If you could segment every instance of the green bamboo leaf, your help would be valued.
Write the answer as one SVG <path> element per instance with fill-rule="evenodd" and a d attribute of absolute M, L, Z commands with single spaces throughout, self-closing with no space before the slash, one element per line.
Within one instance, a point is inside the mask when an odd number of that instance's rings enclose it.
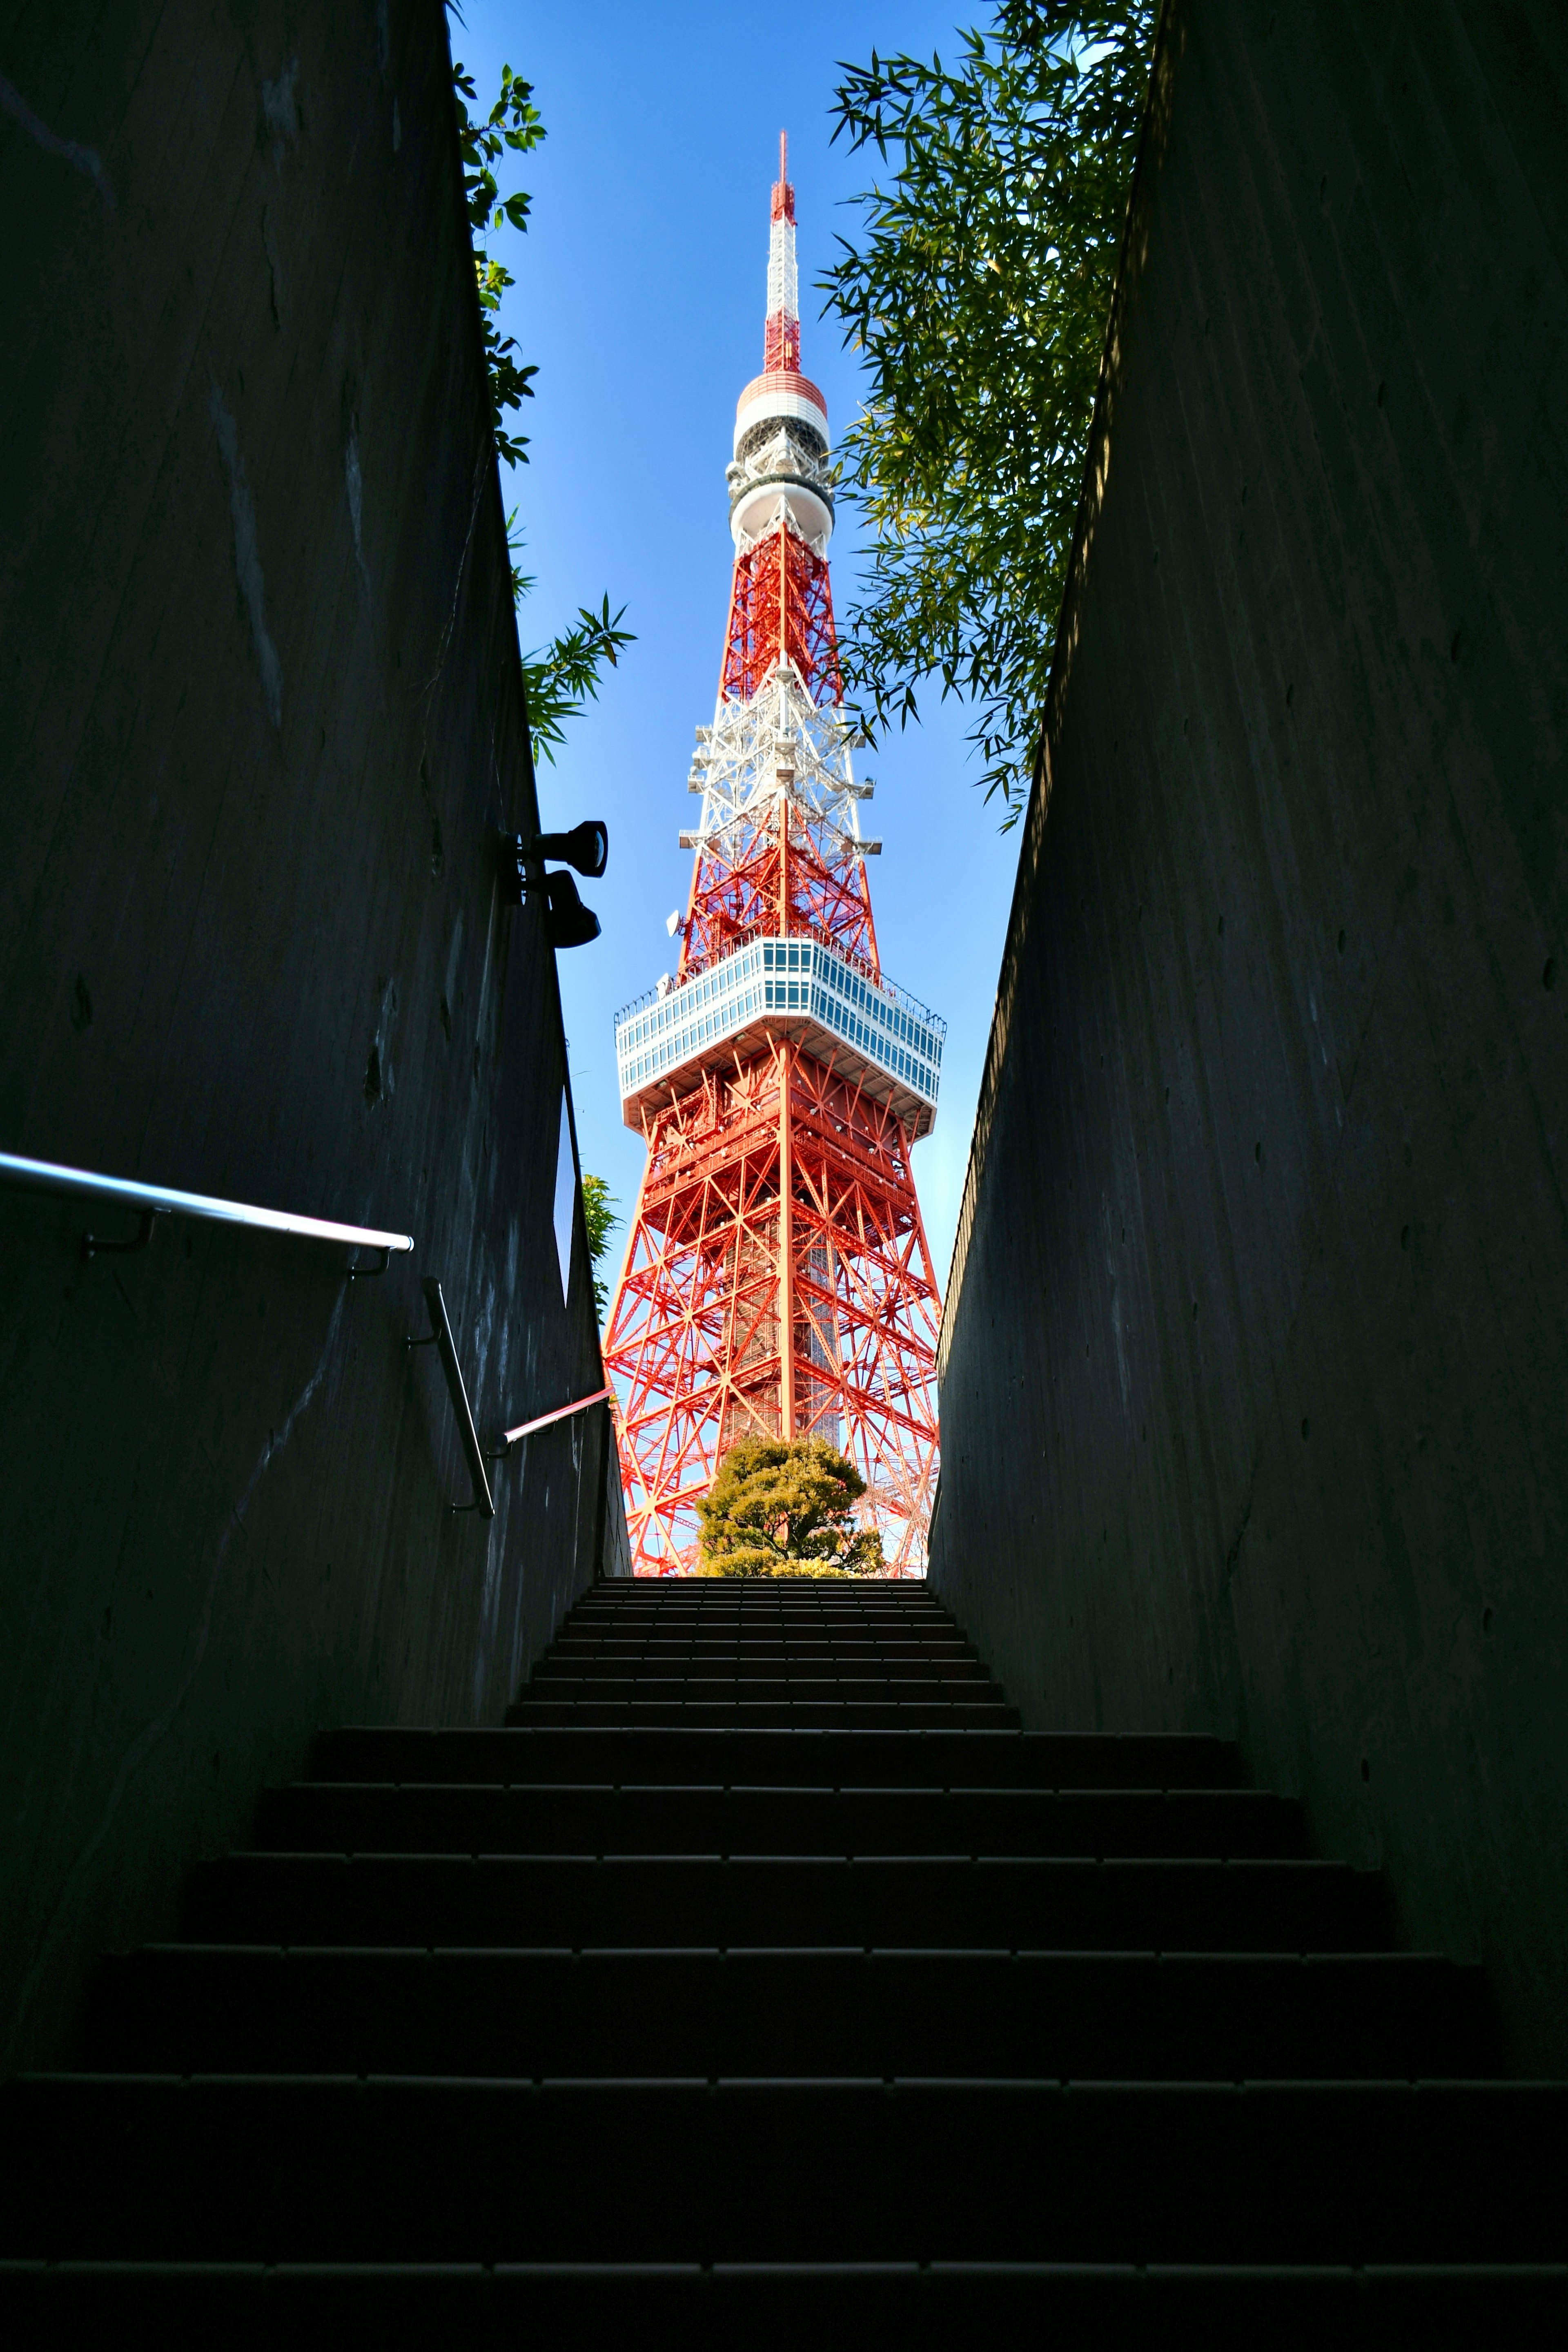
<path fill-rule="evenodd" d="M 840 446 L 843 499 L 859 506 L 870 537 L 866 592 L 844 616 L 841 653 L 847 686 L 872 735 L 917 717 L 916 682 L 928 678 L 970 703 L 986 798 L 1000 793 L 1007 823 L 1022 809 L 1048 676 L 1152 44 L 1154 5 L 1068 5 L 1061 0 L 1007 0 L 988 27 L 965 31 L 956 69 L 904 57 L 841 66 L 833 136 L 887 163 L 892 184 L 875 182 L 858 198 L 859 230 L 818 284 L 847 344 L 863 352 L 869 378 L 864 410 Z"/>

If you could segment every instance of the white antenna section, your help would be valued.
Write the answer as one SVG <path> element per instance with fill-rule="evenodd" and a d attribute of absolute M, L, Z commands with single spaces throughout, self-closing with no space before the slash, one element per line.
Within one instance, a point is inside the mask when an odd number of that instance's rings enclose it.
<path fill-rule="evenodd" d="M 770 317 L 781 312 L 792 320 L 799 319 L 795 223 L 786 216 L 773 220 L 770 229 L 767 313 Z"/>

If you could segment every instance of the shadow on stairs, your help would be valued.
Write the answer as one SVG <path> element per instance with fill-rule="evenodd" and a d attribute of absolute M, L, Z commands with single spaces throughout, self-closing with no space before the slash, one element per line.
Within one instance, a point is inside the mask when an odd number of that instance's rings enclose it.
<path fill-rule="evenodd" d="M 77 2072 L 13 2077 L 1 2092 L 0 2316 L 64 2333 L 120 2314 L 258 2344 L 300 2324 L 371 2330 L 386 2342 L 503 2322 L 595 2341 L 625 2327 L 747 2345 L 965 2339 L 981 2329 L 1202 2326 L 1214 2342 L 1388 2342 L 1406 2326 L 1555 2336 L 1568 2308 L 1568 2086 L 1500 2080 L 1480 1972 L 1392 1946 L 1379 1877 L 1313 1857 L 1294 1803 L 1243 1786 L 1234 1748 L 1213 1738 L 1025 1733 L 947 1613 L 921 1584 L 601 1583 L 578 1604 L 503 1729 L 341 1729 L 317 1741 L 308 1780 L 265 1796 L 253 1846 L 193 1873 L 183 1939 L 103 1963 Z"/>

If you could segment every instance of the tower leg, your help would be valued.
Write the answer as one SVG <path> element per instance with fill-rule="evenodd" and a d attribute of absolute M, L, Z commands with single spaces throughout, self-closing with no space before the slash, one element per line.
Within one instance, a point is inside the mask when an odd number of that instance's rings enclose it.
<path fill-rule="evenodd" d="M 797 1435 L 796 1394 L 796 1281 L 790 1081 L 793 1049 L 787 1042 L 779 1048 L 779 1321 L 780 1360 L 780 1430 L 786 1443 Z"/>

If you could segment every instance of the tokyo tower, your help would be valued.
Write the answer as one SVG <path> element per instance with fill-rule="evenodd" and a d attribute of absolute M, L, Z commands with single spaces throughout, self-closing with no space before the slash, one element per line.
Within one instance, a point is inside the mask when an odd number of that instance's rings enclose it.
<path fill-rule="evenodd" d="M 676 971 L 616 1017 L 616 1046 L 624 1120 L 644 1136 L 648 1156 L 603 1352 L 615 1391 L 633 1569 L 643 1575 L 688 1572 L 695 1566 L 696 1512 L 727 1449 L 744 1435 L 819 1435 L 850 1456 L 866 1480 L 862 1518 L 881 1530 L 891 1572 L 922 1574 L 937 1462 L 936 1346 L 941 1302 L 910 1169 L 911 1146 L 934 1122 L 946 1024 L 881 971 L 864 861 L 882 845 L 862 837 L 853 732 L 842 707 L 827 552 L 835 516 L 826 401 L 800 369 L 794 199 L 781 136 L 779 178 L 772 190 L 764 369 L 740 394 L 727 482 L 735 557 L 722 669 L 712 726 L 700 728 L 687 789 L 703 799 L 700 824 L 679 840 L 695 852 Z"/>

